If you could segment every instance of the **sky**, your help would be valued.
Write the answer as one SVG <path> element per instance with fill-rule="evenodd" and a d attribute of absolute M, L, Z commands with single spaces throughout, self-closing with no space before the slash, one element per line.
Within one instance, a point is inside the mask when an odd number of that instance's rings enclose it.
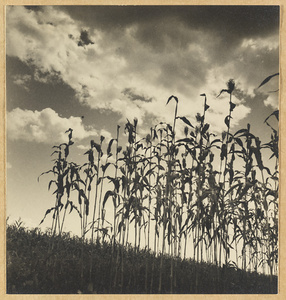
<path fill-rule="evenodd" d="M 38 176 L 52 167 L 52 146 L 67 141 L 66 129 L 73 128 L 74 143 L 70 159 L 80 163 L 87 159 L 84 154 L 92 139 L 98 141 L 102 134 L 107 142 L 116 136 L 117 124 L 124 128 L 127 119 L 131 121 L 136 117 L 139 125 L 138 134 L 143 137 L 155 125 L 162 121 L 171 123 L 174 115 L 174 103 L 165 104 L 172 94 L 179 98 L 178 116 L 184 116 L 195 123 L 195 115 L 203 110 L 203 98 L 199 94 L 206 93 L 209 107 L 206 118 L 212 132 L 221 133 L 225 128 L 224 119 L 228 112 L 228 97 L 226 93 L 217 98 L 220 91 L 226 88 L 226 82 L 233 78 L 236 84 L 232 99 L 236 106 L 230 128 L 234 132 L 250 123 L 252 132 L 262 140 L 267 140 L 270 133 L 263 122 L 278 106 L 279 86 L 279 76 L 275 76 L 266 84 L 258 89 L 260 83 L 268 76 L 279 72 L 279 6 L 29 6 L 6 6 L 6 90 L 7 124 L 7 180 L 6 215 L 12 221 L 21 218 L 26 226 L 38 226 L 46 210 L 53 205 L 54 195 L 46 188 L 50 179 L 43 177 L 38 181 Z M 73 230 L 73 220 L 71 216 L 65 229 Z M 50 220 L 43 222 L 43 228 L 50 226 Z M 177 127 L 178 136 L 183 128 L 182 124 Z"/>

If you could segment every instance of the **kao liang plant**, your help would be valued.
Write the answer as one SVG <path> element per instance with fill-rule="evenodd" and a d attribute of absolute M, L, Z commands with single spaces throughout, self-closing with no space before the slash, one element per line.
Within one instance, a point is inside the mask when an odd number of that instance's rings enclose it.
<path fill-rule="evenodd" d="M 278 132 L 270 122 L 278 119 L 278 111 L 274 111 L 265 121 L 272 133 L 269 142 L 262 144 L 259 138 L 252 134 L 250 125 L 235 132 L 231 132 L 232 113 L 237 105 L 231 100 L 235 87 L 235 83 L 232 79 L 227 82 L 227 89 L 222 89 L 218 97 L 223 93 L 229 93 L 229 111 L 224 120 L 226 127 L 220 138 L 210 132 L 210 125 L 206 122 L 208 107 L 206 94 L 201 94 L 204 100 L 203 111 L 195 116 L 197 123 L 193 125 L 185 116 L 178 116 L 179 99 L 173 95 L 167 101 L 168 105 L 175 104 L 174 120 L 172 125 L 162 122 L 151 128 L 146 137 L 138 139 L 138 120 L 127 121 L 124 129 L 128 142 L 124 149 L 120 145 L 119 136 L 120 126 L 117 126 L 117 136 L 108 142 L 106 150 L 104 144 L 105 137 L 101 136 L 98 143 L 91 139 L 90 148 L 86 153 L 87 162 L 81 166 L 69 161 L 69 151 L 72 144 L 72 129 L 68 129 L 68 142 L 55 146 L 53 168 L 43 174 L 52 173 L 54 178 L 49 182 L 48 188 L 55 187 L 55 205 L 46 211 L 43 221 L 48 214 L 52 213 L 52 233 L 61 235 L 67 212 L 75 211 L 79 217 L 82 242 L 85 243 L 89 238 L 91 243 L 109 241 L 112 245 L 112 252 L 110 272 L 110 289 L 117 286 L 123 286 L 130 279 L 124 278 L 125 250 L 132 245 L 137 253 L 141 249 L 154 252 L 154 256 L 160 257 L 159 278 L 155 280 L 153 275 L 155 266 L 146 260 L 144 280 L 146 292 L 154 291 L 155 281 L 159 294 L 162 290 L 162 275 L 167 256 L 171 257 L 170 266 L 170 292 L 176 291 L 176 266 L 175 257 L 185 258 L 190 257 L 198 262 L 206 262 L 220 266 L 226 265 L 252 271 L 260 271 L 272 275 L 277 274 L 278 246 Z M 176 122 L 184 122 L 184 138 L 176 139 Z M 107 219 L 106 214 L 107 205 L 113 205 L 112 219 Z M 135 265 L 132 279 L 139 280 Z M 269 154 L 270 168 L 265 164 L 266 154 Z M 214 167 L 215 163 L 220 164 L 218 171 Z M 94 271 L 91 266 L 90 281 Z"/>

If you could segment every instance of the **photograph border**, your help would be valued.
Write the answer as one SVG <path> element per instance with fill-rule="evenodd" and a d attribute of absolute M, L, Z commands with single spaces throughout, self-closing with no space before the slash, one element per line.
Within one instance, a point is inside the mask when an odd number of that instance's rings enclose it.
<path fill-rule="evenodd" d="M 105 1 L 99 0 L 90 1 L 84 0 L 67 0 L 59 1 L 35 0 L 25 1 L 21 0 L 17 1 L 6 1 L 0 0 L 0 8 L 1 12 L 0 17 L 0 66 L 1 70 L 0 75 L 0 111 L 1 115 L 0 122 L 0 160 L 0 218 L 1 222 L 0 229 L 0 241 L 1 245 L 0 258 L 0 299 L 105 299 L 153 299 L 247 299 L 266 299 L 270 298 L 281 299 L 286 299 L 286 251 L 285 230 L 286 220 L 284 216 L 286 215 L 286 205 L 284 200 L 286 196 L 286 185 L 282 185 L 285 180 L 286 157 L 285 148 L 286 131 L 285 133 L 286 103 L 282 100 L 285 98 L 284 79 L 286 54 L 285 50 L 286 46 L 285 36 L 286 30 L 285 20 L 284 16 L 285 12 L 285 0 L 270 1 L 256 1 L 250 0 L 246 1 L 204 0 L 200 1 L 196 0 L 191 1 L 175 0 L 171 1 L 147 0 L 129 0 L 121 1 L 109 0 Z M 219 295 L 221 294 L 201 294 L 197 295 L 193 294 L 183 294 L 177 295 L 173 294 L 151 295 L 124 294 L 120 295 L 109 294 L 87 295 L 56 295 L 52 294 L 46 295 L 14 294 L 6 294 L 6 192 L 6 89 L 6 85 L 5 74 L 6 70 L 5 55 L 5 33 L 6 29 L 5 24 L 5 7 L 9 5 L 104 5 L 189 5 L 280 5 L 280 56 L 279 71 L 280 75 L 279 100 L 279 264 L 278 287 L 278 294 L 268 295 L 261 294 L 257 295 L 245 294 Z"/>

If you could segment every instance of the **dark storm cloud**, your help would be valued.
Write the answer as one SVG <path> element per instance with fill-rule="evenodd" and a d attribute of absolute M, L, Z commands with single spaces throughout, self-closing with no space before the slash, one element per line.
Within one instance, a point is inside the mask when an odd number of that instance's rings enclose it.
<path fill-rule="evenodd" d="M 86 22 L 90 22 L 104 28 L 114 29 L 114 27 L 123 27 L 137 23 L 146 23 L 156 21 L 167 22 L 173 18 L 176 18 L 190 25 L 201 28 L 217 29 L 235 32 L 238 32 L 242 30 L 247 31 L 251 34 L 256 34 L 258 29 L 266 33 L 275 29 L 279 24 L 279 6 L 191 6 L 185 5 L 183 6 L 92 6 L 62 6 L 59 8 L 68 11 L 73 18 Z"/>
<path fill-rule="evenodd" d="M 186 49 L 191 44 L 199 43 L 208 49 L 208 55 L 213 63 L 219 65 L 232 57 L 235 50 L 242 42 L 243 39 L 252 38 L 263 38 L 276 33 L 277 35 L 279 28 L 279 6 L 186 6 L 87 6 L 73 7 L 71 6 L 58 8 L 64 10 L 69 13 L 71 17 L 82 22 L 82 24 L 95 28 L 111 35 L 117 36 L 124 33 L 126 29 L 131 27 L 135 30 L 132 33 L 135 39 L 150 50 L 157 53 L 169 51 L 174 48 L 181 49 Z"/>
<path fill-rule="evenodd" d="M 186 6 L 95 6 L 91 8 L 90 6 L 67 6 L 59 8 L 68 12 L 73 18 L 97 27 L 103 30 L 120 30 L 132 25 L 140 24 L 153 29 L 152 33 L 153 39 L 157 38 L 156 33 L 156 26 L 171 23 L 182 23 L 189 27 L 198 30 L 207 30 L 211 32 L 219 31 L 225 34 L 226 42 L 230 42 L 231 40 L 243 37 L 259 37 L 267 35 L 279 29 L 279 6 Z M 141 34 L 144 39 L 148 36 Z M 153 26 L 151 24 L 158 24 Z"/>

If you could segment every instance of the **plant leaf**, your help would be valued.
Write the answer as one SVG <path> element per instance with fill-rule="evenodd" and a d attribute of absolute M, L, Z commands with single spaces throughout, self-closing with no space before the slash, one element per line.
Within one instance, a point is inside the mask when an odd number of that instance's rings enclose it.
<path fill-rule="evenodd" d="M 186 117 L 176 117 L 176 119 L 180 119 L 185 123 L 191 127 L 194 128 L 194 127 Z"/>
<path fill-rule="evenodd" d="M 182 138 L 184 139 L 180 139 L 176 141 L 177 143 L 182 142 L 193 144 L 194 144 L 194 143 L 193 139 L 189 138 Z"/>
<path fill-rule="evenodd" d="M 276 74 L 271 75 L 264 79 L 258 87 L 259 88 L 265 84 L 271 79 L 274 77 L 279 75 L 279 73 L 274 73 Z"/>
<path fill-rule="evenodd" d="M 202 136 L 203 135 L 206 133 L 210 126 L 208 123 L 206 123 L 203 128 L 201 132 Z"/>
<path fill-rule="evenodd" d="M 226 89 L 222 89 L 216 98 L 217 98 L 224 92 L 230 92 Z"/>
<path fill-rule="evenodd" d="M 114 192 L 110 190 L 108 190 L 105 195 L 104 198 L 103 203 L 103 207 L 105 207 L 106 201 L 107 201 L 109 197 L 114 195 Z"/>
<path fill-rule="evenodd" d="M 178 98 L 175 96 L 173 95 L 169 97 L 167 102 L 166 105 L 169 103 L 172 98 L 174 98 L 174 99 L 178 104 Z"/>
<path fill-rule="evenodd" d="M 264 123 L 266 123 L 269 118 L 273 115 L 276 117 L 277 121 L 279 121 L 279 110 L 277 110 L 275 111 L 268 116 L 265 120 Z"/>
<path fill-rule="evenodd" d="M 230 103 L 230 111 L 232 112 L 236 106 L 237 105 L 231 102 Z"/>
<path fill-rule="evenodd" d="M 224 121 L 228 128 L 229 128 L 230 124 L 230 118 L 232 118 L 232 117 L 228 115 L 228 117 L 227 115 Z"/>
<path fill-rule="evenodd" d="M 111 147 L 114 140 L 115 139 L 111 139 L 108 145 L 107 151 L 107 155 L 109 155 L 111 152 Z"/>

